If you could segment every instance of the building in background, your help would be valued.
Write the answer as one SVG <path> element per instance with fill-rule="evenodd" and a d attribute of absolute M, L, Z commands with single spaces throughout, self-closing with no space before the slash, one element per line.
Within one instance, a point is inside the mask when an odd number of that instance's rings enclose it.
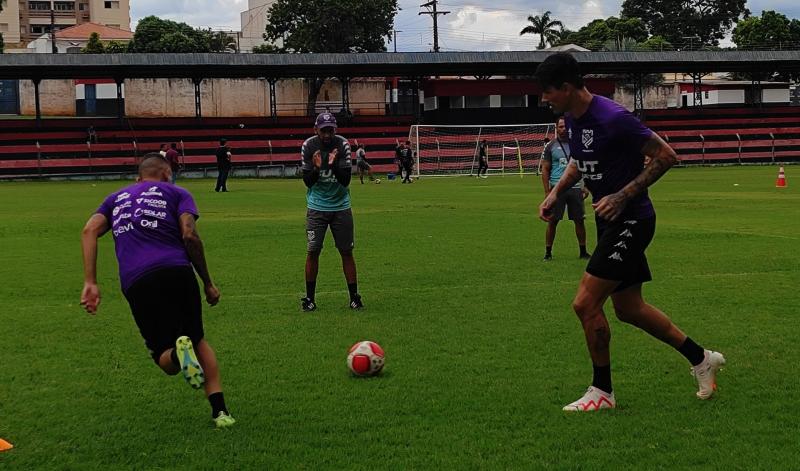
<path fill-rule="evenodd" d="M 130 0 L 9 0 L 5 4 L 0 16 L 0 31 L 4 37 L 7 52 L 32 52 L 27 49 L 28 44 L 45 34 L 50 34 L 51 22 L 55 31 L 86 23 L 94 23 L 118 29 L 130 31 Z"/>
<path fill-rule="evenodd" d="M 271 6 L 277 0 L 248 0 L 248 10 L 241 13 L 241 32 L 239 48 L 241 52 L 252 52 L 253 47 L 267 43 L 263 38 L 267 22 L 267 14 Z"/>
<path fill-rule="evenodd" d="M 57 31 L 55 34 L 57 53 L 80 53 L 82 49 L 86 46 L 92 33 L 98 33 L 101 42 L 106 43 L 113 41 L 126 44 L 132 40 L 134 34 L 130 31 L 94 23 L 84 23 Z M 30 42 L 27 47 L 30 52 L 41 53 L 53 53 L 51 34 L 45 34 Z"/>

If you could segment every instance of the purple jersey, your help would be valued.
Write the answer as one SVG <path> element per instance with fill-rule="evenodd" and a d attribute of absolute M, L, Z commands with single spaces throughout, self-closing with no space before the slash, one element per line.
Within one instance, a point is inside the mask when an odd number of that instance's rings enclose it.
<path fill-rule="evenodd" d="M 97 211 L 109 221 L 114 239 L 122 288 L 125 293 L 140 277 L 156 269 L 180 266 L 192 266 L 184 245 L 179 221 L 182 214 L 187 213 L 199 217 L 195 202 L 187 190 L 168 183 L 151 181 L 136 183 L 108 196 Z"/>
<path fill-rule="evenodd" d="M 569 136 L 571 154 L 583 176 L 587 188 L 591 193 L 595 203 L 606 196 L 620 191 L 643 171 L 644 163 L 644 154 L 640 151 L 653 132 L 645 126 L 632 114 L 622 106 L 607 98 L 595 95 L 588 109 L 580 118 L 575 119 L 567 113 L 565 121 Z M 646 190 L 629 201 L 621 217 L 626 218 L 643 219 L 653 217 L 655 212 Z"/>

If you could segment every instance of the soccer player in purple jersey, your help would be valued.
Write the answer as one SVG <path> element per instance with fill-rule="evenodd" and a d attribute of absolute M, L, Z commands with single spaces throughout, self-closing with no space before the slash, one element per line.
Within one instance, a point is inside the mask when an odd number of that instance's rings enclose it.
<path fill-rule="evenodd" d="M 82 243 L 85 281 L 81 296 L 81 304 L 89 314 L 96 314 L 101 300 L 96 274 L 98 238 L 109 231 L 113 234 L 122 290 L 130 306 L 135 321 L 155 363 L 168 375 L 182 374 L 194 389 L 204 388 L 212 409 L 212 418 L 218 428 L 231 426 L 235 422 L 225 404 L 215 352 L 204 338 L 200 292 L 193 268 L 202 279 L 207 303 L 212 306 L 218 304 L 220 293 L 209 275 L 202 242 L 196 230 L 195 221 L 200 215 L 190 192 L 170 183 L 172 167 L 158 153 L 146 155 L 139 168 L 139 179 L 136 183 L 110 195 L 87 222 L 82 233 Z"/>
<path fill-rule="evenodd" d="M 566 113 L 566 123 L 572 158 L 563 176 L 541 204 L 539 210 L 540 218 L 548 222 L 553 218 L 552 210 L 558 198 L 583 177 L 592 196 L 597 226 L 598 241 L 578 288 L 573 307 L 582 324 L 593 367 L 593 380 L 583 397 L 565 406 L 566 411 L 590 411 L 615 407 L 616 403 L 611 382 L 610 355 L 610 329 L 603 310 L 604 303 L 610 296 L 618 319 L 637 327 L 678 350 L 691 364 L 698 386 L 696 396 L 701 399 L 710 399 L 716 388 L 717 371 L 726 363 L 722 354 L 703 348 L 682 332 L 662 311 L 642 299 L 642 283 L 652 280 L 645 253 L 655 231 L 655 212 L 647 191 L 678 159 L 674 150 L 623 107 L 609 99 L 591 94 L 585 87 L 578 63 L 568 52 L 550 55 L 538 68 L 535 75 L 543 91 L 542 97 L 557 113 Z M 645 155 L 651 159 L 644 168 Z"/>

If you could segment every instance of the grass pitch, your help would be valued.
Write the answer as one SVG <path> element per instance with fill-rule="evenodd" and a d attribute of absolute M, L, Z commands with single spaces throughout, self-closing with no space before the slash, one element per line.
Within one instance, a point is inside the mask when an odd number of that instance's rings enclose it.
<path fill-rule="evenodd" d="M 214 194 L 212 181 L 181 181 L 195 196 L 202 214 L 198 226 L 205 243 L 212 276 L 222 291 L 221 305 L 204 311 L 207 337 L 219 355 L 227 401 L 238 423 L 226 432 L 213 429 L 207 401 L 178 378 L 164 376 L 149 359 L 119 288 L 111 237 L 102 238 L 98 274 L 104 301 L 96 318 L 83 313 L 78 305 L 82 276 L 78 231 L 104 197 L 122 183 L 0 183 L 0 306 L 0 435 L 17 447 L 0 455 L 2 469 L 785 469 L 798 466 L 797 348 L 800 271 L 800 198 L 793 166 L 788 168 L 789 189 L 774 189 L 776 167 L 674 169 L 651 190 L 658 215 L 657 234 L 648 252 L 655 281 L 646 285 L 645 296 L 702 345 L 724 352 L 729 363 L 719 376 L 719 397 L 705 403 L 696 399 L 687 363 L 678 353 L 632 327 L 611 319 L 613 372 L 619 409 L 586 415 L 563 413 L 560 407 L 580 396 L 592 377 L 580 326 L 569 306 L 583 268 L 569 221 L 560 224 L 552 263 L 541 262 L 545 225 L 535 218 L 542 191 L 538 177 L 428 179 L 412 184 L 352 185 L 360 291 L 368 308 L 356 314 L 347 309 L 346 287 L 330 233 L 321 260 L 316 313 L 300 313 L 298 301 L 303 292 L 305 190 L 301 181 L 231 180 L 229 194 Z M 350 377 L 345 368 L 346 348 L 363 338 L 378 341 L 388 353 L 383 376 L 366 380 Z M 589 219 L 590 249 L 594 243 L 594 223 Z"/>

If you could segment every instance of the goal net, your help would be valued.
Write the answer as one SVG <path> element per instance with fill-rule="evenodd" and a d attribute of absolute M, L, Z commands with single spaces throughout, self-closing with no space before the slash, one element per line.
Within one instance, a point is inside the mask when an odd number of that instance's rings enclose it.
<path fill-rule="evenodd" d="M 410 130 L 409 138 L 415 161 L 414 175 L 420 176 L 477 175 L 479 170 L 479 156 L 482 142 L 486 140 L 489 172 L 497 174 L 512 174 L 516 175 L 538 173 L 540 168 L 540 161 L 544 146 L 554 135 L 554 124 L 525 124 L 515 125 L 458 126 L 454 125 L 413 125 Z"/>

